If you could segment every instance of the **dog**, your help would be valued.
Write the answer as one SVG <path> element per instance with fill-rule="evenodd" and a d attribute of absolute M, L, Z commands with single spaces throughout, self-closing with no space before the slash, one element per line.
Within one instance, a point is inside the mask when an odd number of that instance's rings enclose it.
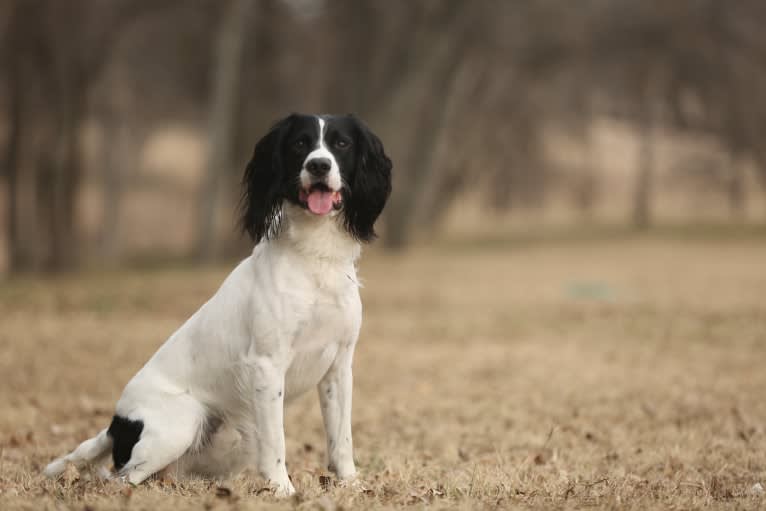
<path fill-rule="evenodd" d="M 44 471 L 48 477 L 58 477 L 70 463 L 79 469 L 91 463 L 112 476 L 136 485 L 161 470 L 223 478 L 252 464 L 281 497 L 295 493 L 286 468 L 283 405 L 316 385 L 326 433 L 328 468 L 344 481 L 355 478 L 351 425 L 352 391 L 352 361 L 363 317 L 355 266 L 362 244 L 375 239 L 374 224 L 390 196 L 392 164 L 377 136 L 354 115 L 341 116 L 292 114 L 275 124 L 257 144 L 244 174 L 240 224 L 256 243 L 251 255 L 236 267 L 213 296 L 174 333 L 128 383 L 117 403 L 111 424 L 72 452 L 51 462 Z M 105 470 L 110 454 L 115 472 Z"/>

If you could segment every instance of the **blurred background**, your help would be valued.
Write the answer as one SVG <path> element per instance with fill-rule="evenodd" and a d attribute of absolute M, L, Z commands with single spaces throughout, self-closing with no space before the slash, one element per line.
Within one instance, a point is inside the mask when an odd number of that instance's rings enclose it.
<path fill-rule="evenodd" d="M 0 411 L 0 509 L 58 508 L 126 509 L 128 496 L 118 484 L 41 482 L 41 467 L 107 424 L 120 389 L 161 343 L 210 297 L 233 265 L 253 248 L 236 226 L 241 177 L 254 145 L 272 123 L 291 112 L 356 113 L 379 135 L 394 163 L 394 194 L 377 226 L 380 237 L 360 261 L 364 323 L 354 365 L 354 436 L 365 492 L 323 484 L 324 432 L 311 392 L 285 414 L 290 472 L 303 495 L 292 506 L 340 509 L 459 507 L 469 509 L 579 507 L 709 509 L 712 504 L 763 510 L 766 461 L 766 143 L 766 0 L 0 0 Z M 208 482 L 169 487 L 160 482 L 133 493 L 134 508 L 167 509 L 222 503 Z M 246 477 L 232 486 L 232 505 L 261 506 L 261 500 L 235 499 L 262 490 Z"/>
<path fill-rule="evenodd" d="M 743 226 L 762 234 L 766 216 L 766 95 L 766 3 L 759 1 L 529 0 L 525 1 L 465 0 L 0 0 L 0 272 L 56 271 L 167 260 L 207 261 L 245 255 L 249 245 L 235 227 L 240 178 L 255 142 L 273 122 L 291 111 L 358 114 L 379 134 L 395 164 L 394 195 L 379 226 L 383 247 L 394 250 L 444 237 L 471 239 L 522 236 L 543 232 L 612 232 L 672 225 Z"/>

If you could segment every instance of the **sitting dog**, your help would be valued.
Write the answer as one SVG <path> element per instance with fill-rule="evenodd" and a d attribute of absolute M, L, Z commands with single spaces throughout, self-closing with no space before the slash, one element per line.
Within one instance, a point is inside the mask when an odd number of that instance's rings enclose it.
<path fill-rule="evenodd" d="M 213 297 L 177 330 L 127 384 L 116 406 L 110 426 L 46 467 L 45 474 L 54 478 L 63 472 L 69 462 L 79 468 L 91 464 L 103 466 L 111 453 L 116 475 L 135 485 L 165 468 L 219 478 L 253 464 L 279 495 L 290 495 L 295 491 L 286 471 L 283 404 L 316 385 L 326 432 L 328 467 L 341 479 L 355 478 L 351 428 L 352 361 L 361 323 L 362 311 L 355 265 L 362 244 L 375 238 L 374 225 L 391 192 L 391 164 L 379 139 L 355 116 L 313 116 L 293 114 L 277 123 L 256 145 L 243 179 L 242 226 L 257 243 L 252 253 L 233 270 Z"/>

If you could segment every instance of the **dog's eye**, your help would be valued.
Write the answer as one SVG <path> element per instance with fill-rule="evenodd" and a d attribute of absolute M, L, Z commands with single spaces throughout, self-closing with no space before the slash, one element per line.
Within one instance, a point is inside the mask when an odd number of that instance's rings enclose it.
<path fill-rule="evenodd" d="M 293 143 L 293 148 L 298 150 L 303 149 L 307 146 L 305 139 L 302 138 L 297 140 Z"/>
<path fill-rule="evenodd" d="M 336 139 L 334 146 L 340 149 L 345 149 L 349 147 L 350 143 L 347 141 L 343 139 Z"/>

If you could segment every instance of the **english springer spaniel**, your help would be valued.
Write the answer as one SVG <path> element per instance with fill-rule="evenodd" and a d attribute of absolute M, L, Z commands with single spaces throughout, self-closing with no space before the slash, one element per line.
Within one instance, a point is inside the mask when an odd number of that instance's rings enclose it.
<path fill-rule="evenodd" d="M 379 139 L 355 116 L 315 116 L 292 114 L 275 125 L 256 145 L 243 179 L 242 226 L 257 243 L 252 253 L 233 270 L 213 297 L 176 331 L 125 386 L 110 426 L 46 467 L 45 474 L 54 478 L 63 472 L 69 462 L 79 468 L 91 463 L 111 478 L 104 465 L 111 454 L 116 476 L 136 485 L 162 469 L 221 478 L 252 464 L 280 495 L 290 495 L 295 491 L 286 471 L 282 405 L 312 387 L 317 386 L 326 433 L 328 467 L 341 479 L 355 478 L 351 431 L 352 359 L 360 328 L 362 312 L 355 266 L 361 243 L 375 238 L 373 227 L 391 192 L 391 164 Z"/>

